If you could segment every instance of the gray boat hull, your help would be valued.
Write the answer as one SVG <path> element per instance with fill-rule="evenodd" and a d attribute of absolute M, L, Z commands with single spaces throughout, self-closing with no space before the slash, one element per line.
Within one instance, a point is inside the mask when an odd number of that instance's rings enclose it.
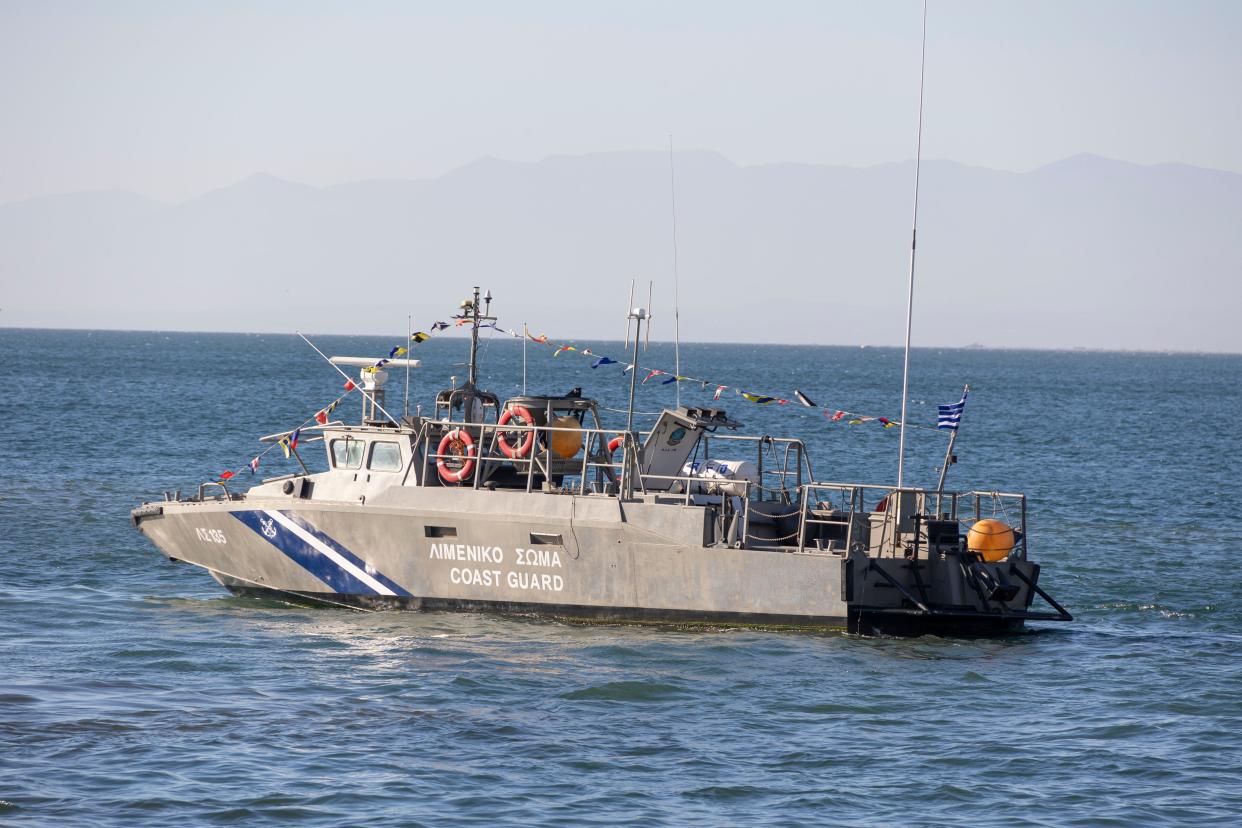
<path fill-rule="evenodd" d="M 1000 573 L 1020 573 L 1019 590 L 1010 600 L 994 605 L 962 584 L 962 572 L 942 562 L 870 558 L 861 553 L 704 545 L 709 515 L 701 508 L 596 496 L 405 487 L 380 492 L 369 502 L 319 502 L 290 497 L 250 496 L 150 504 L 134 511 L 134 524 L 169 558 L 202 567 L 233 593 L 356 608 L 500 612 L 601 622 L 736 625 L 842 629 L 866 632 L 1001 632 L 1020 628 L 1026 619 L 1048 617 L 1028 611 L 1039 567 L 1019 559 L 991 565 Z"/>

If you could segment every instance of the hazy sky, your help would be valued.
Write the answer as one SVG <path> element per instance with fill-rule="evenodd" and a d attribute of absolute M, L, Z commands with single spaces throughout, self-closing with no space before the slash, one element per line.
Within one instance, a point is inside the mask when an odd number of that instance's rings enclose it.
<path fill-rule="evenodd" d="M 0 1 L 0 202 L 87 188 L 125 188 L 166 200 L 184 199 L 260 171 L 318 186 L 371 177 L 431 177 L 485 155 L 532 161 L 553 154 L 664 147 L 671 132 L 678 147 L 715 149 L 741 164 L 792 161 L 864 165 L 913 156 L 921 2 L 532 2 L 98 2 Z M 1017 2 L 931 0 L 925 155 L 1004 169 L 1025 170 L 1083 151 L 1143 163 L 1174 161 L 1242 172 L 1242 2 Z"/>

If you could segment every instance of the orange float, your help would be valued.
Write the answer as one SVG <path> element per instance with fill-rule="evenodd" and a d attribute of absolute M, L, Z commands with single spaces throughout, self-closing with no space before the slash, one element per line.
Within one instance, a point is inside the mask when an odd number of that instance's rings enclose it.
<path fill-rule="evenodd" d="M 472 473 L 475 462 L 475 447 L 474 440 L 468 432 L 460 429 L 454 429 L 446 434 L 439 443 L 437 451 L 437 470 L 442 480 L 449 483 L 458 483 L 468 478 Z M 455 470 L 450 468 L 446 462 L 446 458 L 451 452 L 464 459 L 461 467 Z"/>
<path fill-rule="evenodd" d="M 985 561 L 994 562 L 1004 560 L 1016 544 L 1016 537 L 1012 528 L 1001 521 L 994 519 L 982 519 L 973 524 L 968 532 L 967 543 L 969 551 L 980 554 Z"/>
<path fill-rule="evenodd" d="M 535 434 L 534 430 L 527 430 L 518 445 L 511 446 L 502 431 L 497 433 L 497 444 L 503 454 L 510 459 L 518 459 L 526 457 L 529 453 L 533 443 Z M 535 426 L 535 420 L 531 412 L 525 407 L 518 404 L 505 409 L 498 421 L 498 425 L 503 426 L 517 418 L 522 425 Z"/>

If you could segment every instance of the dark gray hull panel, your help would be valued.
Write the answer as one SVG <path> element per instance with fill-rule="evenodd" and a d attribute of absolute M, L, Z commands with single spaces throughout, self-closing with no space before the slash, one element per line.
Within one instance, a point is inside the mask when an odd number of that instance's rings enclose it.
<path fill-rule="evenodd" d="M 731 612 L 709 612 L 631 607 L 602 607 L 434 598 L 379 598 L 367 595 L 344 595 L 337 593 L 296 593 L 237 584 L 225 584 L 233 595 L 310 606 L 336 606 L 371 611 L 473 612 L 519 617 L 535 617 L 580 623 L 663 625 L 681 627 L 742 627 L 771 629 L 840 631 L 868 635 L 998 635 L 1018 633 L 1025 629 L 1025 619 L 968 613 L 944 613 L 933 617 L 882 610 L 852 610 L 844 617 L 787 615 Z"/>
<path fill-rule="evenodd" d="M 237 584 L 225 584 L 230 592 L 239 596 L 309 605 L 344 606 L 364 610 L 471 612 L 516 616 L 533 616 L 574 622 L 687 626 L 698 625 L 728 627 L 735 626 L 798 629 L 821 629 L 844 630 L 850 626 L 847 617 L 788 615 L 718 611 L 704 611 L 633 607 L 615 607 L 423 597 L 379 597 L 367 595 L 344 595 L 337 593 L 296 593 Z"/>

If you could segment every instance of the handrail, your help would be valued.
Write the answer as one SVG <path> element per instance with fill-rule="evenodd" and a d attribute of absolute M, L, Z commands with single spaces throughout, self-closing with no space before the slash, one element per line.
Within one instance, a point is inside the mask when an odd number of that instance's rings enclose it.
<path fill-rule="evenodd" d="M 918 487 L 816 480 L 810 473 L 805 443 L 797 438 L 703 433 L 702 456 L 711 457 L 710 441 L 721 440 L 757 446 L 762 464 L 765 452 L 773 455 L 767 468 L 760 467 L 760 482 L 703 478 L 688 474 L 664 475 L 636 472 L 637 489 L 646 495 L 655 482 L 670 484 L 656 487 L 657 493 L 677 497 L 687 506 L 712 482 L 722 487 L 720 512 L 722 519 L 733 513 L 741 514 L 743 543 L 750 537 L 751 498 L 764 499 L 764 491 L 783 493 L 770 501 L 788 503 L 797 517 L 796 549 L 805 552 L 809 525 L 844 525 L 846 550 L 853 548 L 857 538 L 857 517 L 875 513 L 867 507 L 868 494 L 908 493 L 923 500 L 917 514 L 928 518 L 930 490 Z M 418 485 L 426 485 L 438 459 L 459 459 L 458 455 L 440 455 L 431 435 L 454 429 L 465 429 L 474 437 L 476 469 L 469 485 L 476 490 L 483 485 L 485 472 L 497 464 L 508 464 L 526 473 L 526 492 L 533 492 L 536 474 L 546 481 L 556 475 L 573 480 L 562 492 L 585 495 L 591 490 L 623 499 L 624 459 L 613 459 L 605 447 L 613 437 L 626 436 L 625 430 L 588 426 L 569 428 L 547 425 L 481 423 L 423 420 L 414 439 L 422 445 L 422 470 Z M 1020 529 L 1020 558 L 1027 557 L 1027 506 L 1024 494 L 996 491 L 943 492 L 941 502 L 948 501 L 949 511 L 942 517 L 964 523 L 982 519 L 986 501 L 1005 514 L 1017 509 Z M 529 432 L 543 436 L 542 446 L 535 440 L 526 456 L 519 458 L 500 457 L 495 449 L 500 434 Z M 576 433 L 584 440 L 572 458 L 554 457 L 550 442 L 557 433 Z M 880 545 L 891 542 L 890 533 L 895 535 L 901 515 L 894 509 L 885 509 Z M 817 516 L 812 511 L 825 499 L 842 513 L 831 517 Z M 766 474 L 783 481 L 775 488 L 762 485 Z M 842 498 L 824 498 L 824 492 L 841 494 Z M 738 509 L 732 502 L 739 496 L 743 502 Z"/>
<path fill-rule="evenodd" d="M 232 496 L 224 482 L 215 480 L 211 481 L 206 481 L 199 484 L 197 498 L 199 502 L 204 502 L 204 497 L 205 487 L 214 485 L 220 487 L 224 493 L 223 499 L 228 500 L 232 500 Z"/>
<path fill-rule="evenodd" d="M 864 510 L 865 504 L 861 497 L 865 492 L 907 493 L 924 498 L 924 508 L 919 511 L 917 517 L 926 517 L 926 497 L 934 492 L 918 487 L 896 487 L 879 484 L 869 484 L 811 481 L 800 487 L 801 510 L 800 519 L 801 527 L 798 545 L 800 551 L 805 548 L 805 528 L 807 524 L 836 525 L 847 522 L 847 548 L 852 547 L 855 516 L 860 513 L 875 514 Z M 950 505 L 948 519 L 963 523 L 977 521 L 983 518 L 983 498 L 992 500 L 994 512 L 998 509 L 1007 516 L 1005 501 L 1013 502 L 1019 513 L 1021 559 L 1027 559 L 1027 496 L 1020 493 L 992 491 L 947 492 Z M 818 500 L 817 489 L 849 494 L 849 512 L 843 519 L 818 519 L 810 516 L 812 500 Z M 893 510 L 886 508 L 878 546 L 883 547 L 891 530 L 895 533 L 899 515 Z M 973 504 L 973 515 L 963 516 L 959 514 L 958 505 L 964 499 Z M 920 529 L 916 529 L 915 542 L 917 547 Z"/>
<path fill-rule="evenodd" d="M 809 479 L 811 466 L 804 441 L 798 438 L 722 434 L 708 431 L 702 435 L 704 457 L 710 457 L 710 441 L 714 439 L 754 445 L 758 450 L 759 491 L 780 492 L 782 500 L 787 501 L 801 486 L 804 466 Z M 415 442 L 424 444 L 423 459 L 440 459 L 440 455 L 430 452 L 429 429 L 466 429 L 479 437 L 478 461 L 482 466 L 496 461 L 494 447 L 497 434 L 533 432 L 551 435 L 560 432 L 573 432 L 582 435 L 588 448 L 586 453 L 596 458 L 606 456 L 604 449 L 609 438 L 627 435 L 623 430 L 582 425 L 576 428 L 563 428 L 551 425 L 528 425 L 512 422 L 502 426 L 498 423 L 424 419 L 416 432 L 408 431 Z M 533 489 L 533 479 L 536 469 L 546 477 L 550 472 L 551 452 L 545 441 L 543 452 L 532 451 L 528 457 L 510 459 L 506 462 L 527 463 L 528 491 Z M 765 469 L 763 465 L 763 449 L 783 447 L 780 467 Z M 608 467 L 625 474 L 622 464 L 604 464 L 589 461 L 584 464 L 586 473 Z M 778 486 L 768 487 L 762 485 L 764 474 L 778 477 Z M 636 481 L 645 492 L 643 479 L 651 476 L 639 474 Z M 428 468 L 424 468 L 419 480 L 426 480 Z M 651 435 L 649 430 L 636 432 L 641 437 Z M 580 480 L 579 490 L 585 492 L 585 480 Z M 786 479 L 795 478 L 792 486 Z"/>
<path fill-rule="evenodd" d="M 426 420 L 416 438 L 425 444 L 430 440 L 430 429 L 464 429 L 479 433 L 480 438 L 488 438 L 486 446 L 476 454 L 479 461 L 523 463 L 537 462 L 538 454 L 550 455 L 549 445 L 537 452 L 533 449 L 527 457 L 500 459 L 490 455 L 500 432 L 535 432 L 539 434 L 572 433 L 582 435 L 587 450 L 583 451 L 579 471 L 606 467 L 620 469 L 621 462 L 600 463 L 597 459 L 607 456 L 602 439 L 597 442 L 594 438 L 609 438 L 626 435 L 624 430 L 589 427 L 567 428 L 509 423 L 502 426 L 496 423 L 478 423 Z M 789 488 L 800 493 L 826 489 L 843 493 L 876 492 L 927 495 L 932 491 L 919 487 L 896 487 L 886 484 L 849 483 L 812 479 Z M 982 500 L 988 498 L 996 501 L 1013 500 L 1025 505 L 1026 496 L 1020 493 L 976 490 L 967 492 L 946 493 L 952 502 L 965 498 L 974 498 L 976 519 L 982 514 Z M 710 439 L 743 442 L 764 445 L 779 443 L 790 449 L 806 447 L 801 439 L 721 434 L 711 434 Z M 686 475 L 663 475 L 643 474 L 645 479 L 702 482 L 703 478 Z M 783 476 L 798 476 L 801 469 L 790 470 L 786 466 L 779 469 L 766 469 L 765 473 Z M 429 452 L 426 456 L 432 459 L 451 456 Z M 745 481 L 723 481 L 736 484 Z M 951 512 L 956 515 L 957 509 L 955 505 Z M 767 488 L 760 483 L 756 488 Z M 651 432 L 639 432 L 640 436 Z"/>

